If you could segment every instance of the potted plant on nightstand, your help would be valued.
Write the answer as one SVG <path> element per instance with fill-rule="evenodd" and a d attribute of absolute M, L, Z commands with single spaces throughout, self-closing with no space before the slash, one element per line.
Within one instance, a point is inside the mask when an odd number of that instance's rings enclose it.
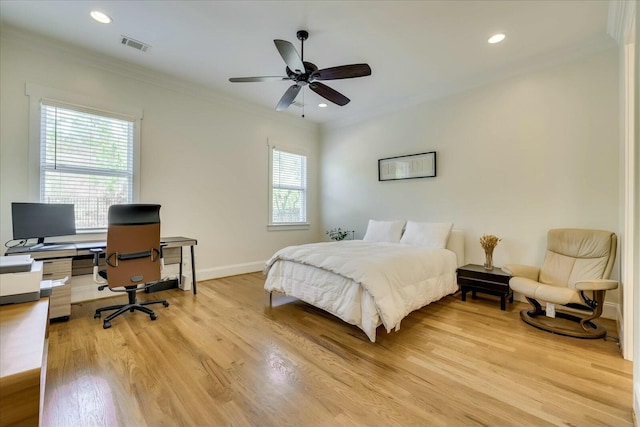
<path fill-rule="evenodd" d="M 325 232 L 330 237 L 330 239 L 335 241 L 339 241 L 343 240 L 349 235 L 350 231 L 343 230 L 340 228 L 335 228 Z"/>

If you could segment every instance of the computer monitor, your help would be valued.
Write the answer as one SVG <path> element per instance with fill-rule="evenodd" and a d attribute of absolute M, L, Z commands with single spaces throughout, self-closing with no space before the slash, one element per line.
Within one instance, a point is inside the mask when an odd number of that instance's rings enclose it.
<path fill-rule="evenodd" d="M 44 239 L 48 237 L 74 235 L 76 234 L 74 204 L 24 203 L 13 202 L 12 207 L 13 236 L 14 240 L 36 238 L 39 246 L 44 245 Z"/>

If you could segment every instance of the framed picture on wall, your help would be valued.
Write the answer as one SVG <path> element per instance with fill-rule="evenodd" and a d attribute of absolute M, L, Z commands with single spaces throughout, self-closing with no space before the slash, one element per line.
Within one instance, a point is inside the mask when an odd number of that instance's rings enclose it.
<path fill-rule="evenodd" d="M 436 151 L 402 156 L 378 159 L 378 180 L 383 181 L 409 179 L 420 178 L 436 177 Z"/>

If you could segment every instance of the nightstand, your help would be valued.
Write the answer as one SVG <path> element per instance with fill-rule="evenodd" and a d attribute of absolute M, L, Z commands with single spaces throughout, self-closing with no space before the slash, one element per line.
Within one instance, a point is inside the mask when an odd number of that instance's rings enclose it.
<path fill-rule="evenodd" d="M 513 293 L 509 286 L 509 281 L 512 276 L 500 269 L 495 267 L 491 270 L 485 269 L 482 265 L 468 264 L 457 269 L 457 280 L 461 290 L 461 300 L 466 302 L 466 293 L 472 291 L 472 298 L 476 300 L 476 292 L 479 292 L 493 295 L 500 296 L 501 300 L 501 310 L 506 310 L 506 298 L 508 297 L 510 303 L 513 303 Z"/>

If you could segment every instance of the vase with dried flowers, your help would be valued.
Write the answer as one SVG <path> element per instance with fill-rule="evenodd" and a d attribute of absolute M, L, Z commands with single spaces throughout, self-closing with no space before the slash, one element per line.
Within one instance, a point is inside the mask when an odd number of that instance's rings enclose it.
<path fill-rule="evenodd" d="M 485 253 L 485 259 L 484 268 L 488 270 L 493 270 L 493 252 L 498 243 L 501 239 L 494 235 L 489 235 L 483 234 L 480 239 L 480 243 Z"/>

